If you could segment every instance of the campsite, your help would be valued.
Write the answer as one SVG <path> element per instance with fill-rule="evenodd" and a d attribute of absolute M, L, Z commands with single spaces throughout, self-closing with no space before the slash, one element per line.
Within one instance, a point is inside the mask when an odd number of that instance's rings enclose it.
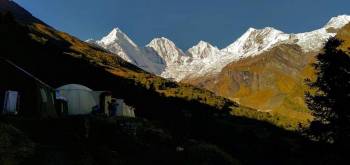
<path fill-rule="evenodd" d="M 116 100 L 116 112 L 114 116 L 135 117 L 134 109 L 126 104 L 123 99 L 118 99 L 112 98 L 112 94 L 107 91 L 94 91 L 89 88 L 82 85 L 74 84 L 68 84 L 56 89 L 43 82 L 30 73 L 8 60 L 0 58 L 0 64 L 1 74 L 8 78 L 1 81 L 0 92 L 0 105 L 3 105 L 2 111 L 1 115 L 9 115 L 47 117 L 57 117 L 63 115 L 88 115 L 92 114 L 106 116 L 111 116 L 110 108 L 112 100 Z"/>

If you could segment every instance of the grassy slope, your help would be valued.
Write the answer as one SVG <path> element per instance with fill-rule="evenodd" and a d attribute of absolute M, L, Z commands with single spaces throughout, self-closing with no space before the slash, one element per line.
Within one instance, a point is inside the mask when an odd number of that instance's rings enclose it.
<path fill-rule="evenodd" d="M 350 45 L 350 24 L 347 24 L 346 26 L 339 31 L 336 37 L 344 41 L 344 42 L 341 47 L 342 50 L 349 53 L 350 55 L 350 49 L 349 51 Z"/>

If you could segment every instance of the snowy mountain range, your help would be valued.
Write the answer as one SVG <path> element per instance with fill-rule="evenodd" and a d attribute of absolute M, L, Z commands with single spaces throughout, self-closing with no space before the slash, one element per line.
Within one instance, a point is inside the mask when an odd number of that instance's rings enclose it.
<path fill-rule="evenodd" d="M 258 55 L 280 44 L 297 44 L 306 52 L 319 51 L 325 42 L 330 37 L 335 36 L 338 30 L 350 22 L 350 16 L 346 15 L 340 15 L 331 19 L 324 27 L 310 32 L 294 34 L 288 34 L 271 27 L 267 27 L 263 29 L 250 28 L 239 38 L 234 42 L 225 48 L 220 49 L 205 41 L 201 41 L 196 45 L 189 49 L 185 52 L 177 47 L 174 42 L 164 37 L 153 39 L 148 45 L 141 47 L 136 44 L 125 34 L 118 28 L 113 29 L 108 35 L 99 40 L 88 40 L 87 42 L 97 45 L 119 56 L 125 60 L 145 70 L 163 77 L 180 81 L 186 78 L 192 78 L 219 73 L 225 66 L 234 61 Z"/>

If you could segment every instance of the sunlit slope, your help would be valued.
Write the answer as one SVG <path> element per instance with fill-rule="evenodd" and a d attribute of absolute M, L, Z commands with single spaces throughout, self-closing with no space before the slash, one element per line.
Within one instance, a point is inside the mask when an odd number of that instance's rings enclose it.
<path fill-rule="evenodd" d="M 350 52 L 349 50 L 350 46 L 350 24 L 347 24 L 346 26 L 341 29 L 338 33 L 336 37 L 344 41 L 342 45 L 341 44 L 341 48 L 343 51 Z"/>
<path fill-rule="evenodd" d="M 314 61 L 314 56 L 318 53 L 304 53 L 299 46 L 295 45 L 284 44 L 276 47 L 258 56 L 231 63 L 223 69 L 219 75 L 209 78 L 204 81 L 201 79 L 189 82 L 213 91 L 219 95 L 229 98 L 238 102 L 243 105 L 254 108 L 262 112 L 268 113 L 273 116 L 275 122 L 284 125 L 292 124 L 292 128 L 300 123 L 307 124 L 312 118 L 307 109 L 304 99 L 304 93 L 307 88 L 304 83 L 305 78 L 312 78 L 314 74 L 310 64 Z"/>

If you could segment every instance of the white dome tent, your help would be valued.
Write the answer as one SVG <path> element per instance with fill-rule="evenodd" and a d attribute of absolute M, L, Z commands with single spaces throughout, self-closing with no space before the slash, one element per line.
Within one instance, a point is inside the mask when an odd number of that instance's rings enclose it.
<path fill-rule="evenodd" d="M 57 88 L 57 96 L 66 98 L 66 99 L 68 103 L 68 114 L 71 115 L 82 115 L 91 113 L 93 107 L 99 104 L 98 99 L 97 101 L 95 95 L 94 91 L 87 87 L 82 85 L 76 84 L 69 84 L 61 87 Z"/>

